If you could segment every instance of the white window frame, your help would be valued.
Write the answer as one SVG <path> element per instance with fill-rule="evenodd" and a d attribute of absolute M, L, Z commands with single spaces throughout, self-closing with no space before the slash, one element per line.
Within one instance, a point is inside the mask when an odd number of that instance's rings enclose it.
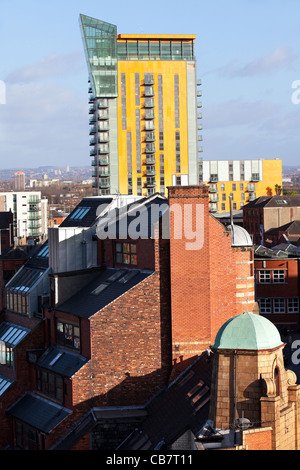
<path fill-rule="evenodd" d="M 273 270 L 273 283 L 285 283 L 285 270 Z"/>
<path fill-rule="evenodd" d="M 298 313 L 299 311 L 299 298 L 297 297 L 293 298 L 288 298 L 287 301 L 287 305 L 288 313 Z"/>
<path fill-rule="evenodd" d="M 261 314 L 265 314 L 272 313 L 272 303 L 270 298 L 262 298 L 260 299 L 259 300 L 259 306 L 260 312 Z"/>
<path fill-rule="evenodd" d="M 273 313 L 277 313 L 275 314 L 282 313 L 286 313 L 285 298 L 274 298 L 273 301 Z"/>
<path fill-rule="evenodd" d="M 267 284 L 271 283 L 271 270 L 258 270 L 258 275 L 259 279 L 258 280 L 261 285 L 261 283 L 265 284 L 267 283 Z M 266 274 L 268 273 L 269 273 L 267 277 Z"/>

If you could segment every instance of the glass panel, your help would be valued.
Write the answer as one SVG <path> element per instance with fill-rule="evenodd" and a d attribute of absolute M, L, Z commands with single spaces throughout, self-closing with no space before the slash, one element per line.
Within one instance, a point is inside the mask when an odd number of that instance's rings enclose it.
<path fill-rule="evenodd" d="M 137 265 L 137 256 L 135 255 L 131 255 L 131 264 Z"/>
<path fill-rule="evenodd" d="M 123 257 L 123 263 L 126 264 L 130 264 L 130 255 L 124 254 Z"/>
<path fill-rule="evenodd" d="M 148 42 L 140 41 L 139 42 L 139 54 L 142 59 L 144 57 L 147 58 L 149 57 L 149 46 Z"/>
<path fill-rule="evenodd" d="M 138 45 L 137 41 L 128 41 L 127 45 L 128 55 L 131 56 L 138 56 Z"/>
<path fill-rule="evenodd" d="M 171 57 L 171 42 L 169 41 L 164 41 L 166 42 L 161 42 L 161 55 L 162 59 L 170 59 Z"/>
<path fill-rule="evenodd" d="M 150 44 L 150 55 L 153 57 L 159 57 L 160 55 L 160 45 L 158 41 L 157 42 L 151 41 Z"/>
<path fill-rule="evenodd" d="M 84 15 L 80 15 L 80 24 L 83 43 L 92 86 L 93 90 L 93 94 L 97 97 L 117 97 L 117 28 L 113 25 Z"/>

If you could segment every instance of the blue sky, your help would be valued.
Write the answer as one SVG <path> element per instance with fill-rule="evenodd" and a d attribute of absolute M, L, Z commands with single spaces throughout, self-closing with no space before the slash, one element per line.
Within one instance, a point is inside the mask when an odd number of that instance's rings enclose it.
<path fill-rule="evenodd" d="M 202 79 L 203 159 L 281 158 L 284 165 L 300 166 L 300 104 L 292 103 L 292 83 L 300 78 L 300 0 L 152 0 L 148 2 L 133 0 L 90 1 L 74 0 L 0 0 L 0 79 L 5 85 L 5 105 L 0 103 L 0 168 L 25 168 L 45 165 L 72 166 L 90 165 L 88 125 L 88 94 L 87 71 L 78 22 L 79 14 L 82 13 L 117 25 L 118 33 L 143 33 L 196 34 L 197 76 Z"/>

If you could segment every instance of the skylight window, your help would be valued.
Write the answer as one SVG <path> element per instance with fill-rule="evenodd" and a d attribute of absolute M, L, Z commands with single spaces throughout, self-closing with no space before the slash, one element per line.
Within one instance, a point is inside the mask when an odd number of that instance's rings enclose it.
<path fill-rule="evenodd" d="M 70 220 L 82 220 L 87 214 L 90 210 L 92 208 L 88 207 L 78 207 L 72 215 L 71 214 Z"/>
<path fill-rule="evenodd" d="M 58 353 L 54 358 L 49 364 L 49 366 L 53 366 L 58 360 L 62 355 L 62 353 Z"/>
<path fill-rule="evenodd" d="M 131 271 L 129 272 L 122 277 L 122 278 L 117 281 L 120 283 L 125 284 L 137 274 L 137 272 L 135 271 Z"/>
<path fill-rule="evenodd" d="M 276 203 L 279 204 L 287 204 L 287 201 L 285 200 L 276 200 Z"/>
<path fill-rule="evenodd" d="M 113 282 L 120 278 L 123 274 L 123 271 L 116 271 L 115 273 L 110 276 L 107 280 L 109 282 Z"/>
<path fill-rule="evenodd" d="M 108 287 L 109 284 L 105 283 L 103 283 L 99 285 L 95 290 L 90 293 L 93 295 L 98 295 L 104 290 Z"/>
<path fill-rule="evenodd" d="M 49 253 L 48 245 L 46 245 L 37 255 L 37 257 L 41 258 L 45 258 L 48 257 Z"/>

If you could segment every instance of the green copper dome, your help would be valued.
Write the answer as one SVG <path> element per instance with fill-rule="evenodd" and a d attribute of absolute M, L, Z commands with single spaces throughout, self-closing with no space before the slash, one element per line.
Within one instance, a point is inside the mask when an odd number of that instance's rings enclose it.
<path fill-rule="evenodd" d="M 246 312 L 233 318 L 232 318 L 223 325 L 218 332 L 215 340 L 215 344 L 211 348 L 220 349 L 265 350 L 278 348 L 283 345 L 278 330 L 272 322 L 265 318 L 257 314 Z"/>

